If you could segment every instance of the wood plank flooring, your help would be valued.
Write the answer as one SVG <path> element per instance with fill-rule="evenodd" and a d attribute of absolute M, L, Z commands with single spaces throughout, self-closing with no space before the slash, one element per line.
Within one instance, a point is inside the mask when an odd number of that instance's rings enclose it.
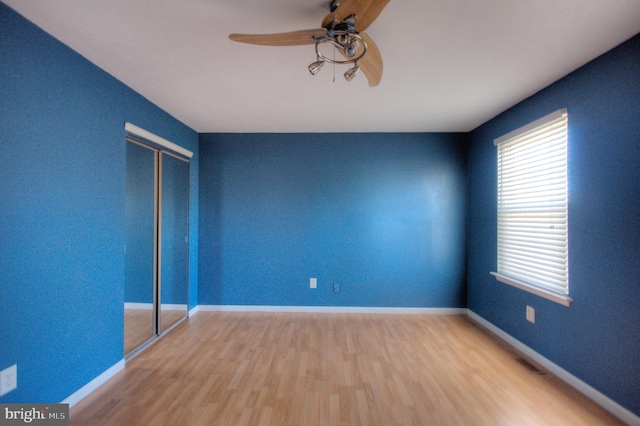
<path fill-rule="evenodd" d="M 266 313 L 200 312 L 180 325 L 158 342 L 127 363 L 126 369 L 70 410 L 70 424 L 75 425 L 446 425 L 613 425 L 622 423 L 552 375 L 533 374 L 516 360 L 513 353 L 463 316 L 302 313 Z"/>

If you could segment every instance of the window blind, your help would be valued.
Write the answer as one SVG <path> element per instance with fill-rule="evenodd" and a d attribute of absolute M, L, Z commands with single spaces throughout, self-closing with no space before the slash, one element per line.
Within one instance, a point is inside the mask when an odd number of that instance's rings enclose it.
<path fill-rule="evenodd" d="M 567 113 L 564 108 L 495 140 L 498 152 L 498 274 L 520 284 L 530 285 L 563 295 L 568 295 L 568 194 L 567 171 Z"/>

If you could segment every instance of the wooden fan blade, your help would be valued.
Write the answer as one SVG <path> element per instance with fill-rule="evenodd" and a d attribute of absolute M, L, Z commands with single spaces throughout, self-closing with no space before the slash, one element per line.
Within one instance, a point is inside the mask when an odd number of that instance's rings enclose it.
<path fill-rule="evenodd" d="M 370 87 L 375 87 L 380 83 L 383 72 L 383 62 L 381 54 L 377 46 L 369 36 L 365 33 L 361 33 L 361 35 L 367 44 L 367 52 L 363 58 L 357 62 L 359 67 L 360 65 L 361 71 L 366 75 Z"/>
<path fill-rule="evenodd" d="M 376 19 L 390 0 L 343 0 L 341 4 L 335 10 L 325 17 L 322 23 L 322 27 L 326 28 L 335 20 L 341 22 L 348 17 L 355 14 L 358 18 L 354 29 L 358 32 L 366 30 Z"/>
<path fill-rule="evenodd" d="M 322 28 L 318 29 L 303 30 L 283 33 L 267 34 L 230 34 L 229 38 L 234 41 L 239 42 L 258 45 L 273 46 L 291 46 L 313 44 L 317 43 L 314 37 L 323 36 L 327 33 L 326 29 Z"/>
<path fill-rule="evenodd" d="M 362 59 L 358 60 L 357 64 L 360 68 L 361 72 L 364 73 L 367 78 L 370 87 L 375 87 L 380 83 L 383 71 L 383 63 L 381 54 L 377 46 L 369 36 L 365 33 L 358 34 L 364 39 L 367 44 L 367 51 Z M 344 52 L 340 51 L 343 56 L 348 59 Z M 361 54 L 360 48 L 356 55 Z"/>

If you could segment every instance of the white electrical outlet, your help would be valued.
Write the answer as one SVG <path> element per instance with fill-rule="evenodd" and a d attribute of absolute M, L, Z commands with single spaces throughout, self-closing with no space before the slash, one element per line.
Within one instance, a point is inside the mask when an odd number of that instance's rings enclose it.
<path fill-rule="evenodd" d="M 526 318 L 529 322 L 534 323 L 535 323 L 535 309 L 532 307 L 527 305 L 526 308 Z"/>
<path fill-rule="evenodd" d="M 0 372 L 0 396 L 3 396 L 9 392 L 17 388 L 17 364 L 15 364 L 1 371 Z"/>
<path fill-rule="evenodd" d="M 317 288 L 317 278 L 310 278 L 310 288 L 314 289 Z"/>

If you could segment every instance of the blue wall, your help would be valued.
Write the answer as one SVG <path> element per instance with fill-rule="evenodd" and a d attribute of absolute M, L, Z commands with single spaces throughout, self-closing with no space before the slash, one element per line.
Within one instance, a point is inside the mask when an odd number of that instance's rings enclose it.
<path fill-rule="evenodd" d="M 192 169 L 192 211 L 192 304 L 197 298 L 197 134 L 5 6 L 0 4 L 0 325 L 0 370 L 18 363 L 18 389 L 2 397 L 2 402 L 59 402 L 123 358 L 125 167 L 125 120 L 133 123 L 194 151 L 196 156 Z"/>
<path fill-rule="evenodd" d="M 468 305 L 470 309 L 633 412 L 640 416 L 640 247 L 640 35 L 623 44 L 475 130 L 469 154 L 470 195 Z M 575 302 L 567 308 L 498 282 L 488 273 L 496 269 L 496 152 L 493 139 L 564 106 L 569 110 L 569 260 L 570 292 Z M 525 304 L 536 308 L 536 324 L 525 321 Z"/>
<path fill-rule="evenodd" d="M 203 134 L 200 138 L 200 267 L 199 304 L 403 307 L 464 307 L 466 302 L 466 140 L 464 136 L 452 134 Z M 318 278 L 318 289 L 309 289 L 310 277 Z M 332 293 L 332 283 L 340 284 L 340 292 Z"/>

